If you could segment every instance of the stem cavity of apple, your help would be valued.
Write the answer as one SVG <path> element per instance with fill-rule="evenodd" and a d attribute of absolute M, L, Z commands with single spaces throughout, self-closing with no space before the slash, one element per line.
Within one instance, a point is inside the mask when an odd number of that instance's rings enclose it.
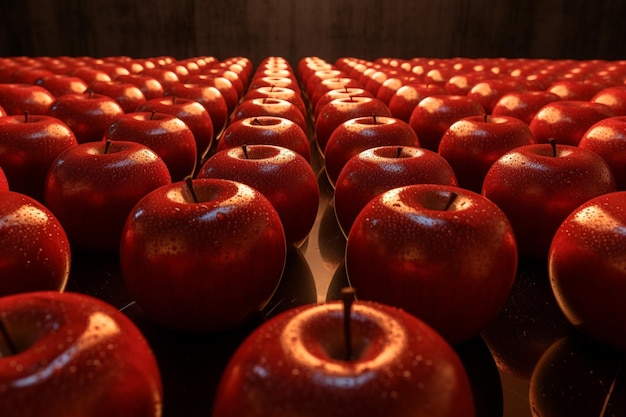
<path fill-rule="evenodd" d="M 346 287 L 341 290 L 342 299 L 344 308 L 344 333 L 345 353 L 344 360 L 349 361 L 353 359 L 352 345 L 351 322 L 351 308 L 355 298 L 355 289 L 350 287 Z"/>
<path fill-rule="evenodd" d="M 104 154 L 107 154 L 109 152 L 112 142 L 110 139 L 107 139 L 105 143 Z"/>
<path fill-rule="evenodd" d="M 6 325 L 3 319 L 0 319 L 0 334 L 5 341 L 8 348 L 9 352 L 10 355 L 14 355 L 18 353 L 18 351 L 6 327 Z"/>
<path fill-rule="evenodd" d="M 195 203 L 199 203 L 199 201 L 194 189 L 193 184 L 193 179 L 191 175 L 189 175 L 183 179 L 191 195 L 193 200 Z"/>
<path fill-rule="evenodd" d="M 247 148 L 247 144 L 246 146 L 245 144 L 241 146 L 242 151 L 244 155 L 245 159 L 250 159 L 249 156 Z"/>

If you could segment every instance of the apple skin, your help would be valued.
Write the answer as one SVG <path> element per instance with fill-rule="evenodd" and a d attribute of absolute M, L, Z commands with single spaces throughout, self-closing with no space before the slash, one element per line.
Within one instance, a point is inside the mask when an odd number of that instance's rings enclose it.
<path fill-rule="evenodd" d="M 79 144 L 88 142 L 99 141 L 103 138 L 104 133 L 109 124 L 113 122 L 116 118 L 124 114 L 122 107 L 112 98 L 104 95 L 86 92 L 79 94 L 69 94 L 58 97 L 50 107 L 46 115 L 58 118 L 67 124 L 73 132 Z"/>
<path fill-rule="evenodd" d="M 0 117 L 0 164 L 10 184 L 13 191 L 23 193 L 43 203 L 44 185 L 47 173 L 52 163 L 61 152 L 77 145 L 76 137 L 67 125 L 59 119 L 44 115 L 12 116 Z"/>
<path fill-rule="evenodd" d="M 273 98 L 256 98 L 252 99 L 243 100 L 236 108 L 230 119 L 230 123 L 242 119 L 260 116 L 268 116 L 281 117 L 290 120 L 298 125 L 305 132 L 309 129 L 305 117 L 294 104 L 285 100 Z"/>
<path fill-rule="evenodd" d="M 482 194 L 500 207 L 507 215 L 515 231 L 520 256 L 536 259 L 546 259 L 552 238 L 561 223 L 571 211 L 586 201 L 599 195 L 615 191 L 616 187 L 614 178 L 607 163 L 596 153 L 570 145 L 556 145 L 556 151 L 548 144 L 530 144 L 513 149 L 495 161 L 487 173 L 483 183 Z"/>
<path fill-rule="evenodd" d="M 146 102 L 146 98 L 140 88 L 133 83 L 124 82 L 119 80 L 114 80 L 110 81 L 95 81 L 90 84 L 87 91 L 111 97 L 120 105 L 125 113 L 130 113 L 136 111 L 137 108 Z"/>
<path fill-rule="evenodd" d="M 105 132 L 103 140 L 120 141 L 128 141 L 140 143 L 150 148 L 163 159 L 169 170 L 172 181 L 179 181 L 194 173 L 197 161 L 197 152 L 195 139 L 192 131 L 183 121 L 169 114 L 148 112 L 133 112 L 122 115 L 110 124 Z"/>
<path fill-rule="evenodd" d="M 475 416 L 474 399 L 466 372 L 457 354 L 443 338 L 422 321 L 399 309 L 366 301 L 355 301 L 351 311 L 352 343 L 359 356 L 349 361 L 343 358 L 343 306 L 339 301 L 295 307 L 274 317 L 251 333 L 233 355 L 224 372 L 217 391 L 212 417 L 285 415 L 342 417 L 371 416 L 427 416 L 448 417 Z"/>
<path fill-rule="evenodd" d="M 618 261 L 626 255 L 626 238 L 621 231 L 626 227 L 626 192 L 622 191 L 602 195 L 585 202 L 568 215 L 559 227 L 552 240 L 548 257 L 550 280 L 556 300 L 567 318 L 578 330 L 601 343 L 626 352 L 626 335 L 617 328 L 626 319 L 626 307 L 623 302 L 622 294 L 626 291 L 626 273 L 620 266 Z"/>
<path fill-rule="evenodd" d="M 518 258 L 516 242 L 511 225 L 503 212 L 492 202 L 479 194 L 453 186 L 434 184 L 417 184 L 392 189 L 377 196 L 364 207 L 355 220 L 347 238 L 345 264 L 350 284 L 359 290 L 360 298 L 379 302 L 402 308 L 425 321 L 451 343 L 456 344 L 473 338 L 494 319 L 504 305 L 514 282 Z M 455 199 L 447 209 L 446 204 L 455 195 Z"/>
<path fill-rule="evenodd" d="M 351 97 L 347 98 L 340 98 L 333 100 L 321 108 L 314 125 L 315 135 L 315 139 L 319 149 L 323 155 L 329 139 L 331 135 L 338 126 L 347 121 L 354 118 L 366 116 L 388 117 L 392 117 L 391 113 L 386 105 L 381 101 L 375 98 L 369 97 Z"/>
<path fill-rule="evenodd" d="M 45 115 L 55 100 L 55 98 L 49 91 L 42 87 L 34 84 L 14 83 L 0 83 L 0 105 L 8 115 L 22 115 L 27 112 L 32 115 Z"/>
<path fill-rule="evenodd" d="M 160 325 L 174 330 L 195 333 L 218 332 L 236 327 L 253 317 L 270 299 L 278 285 L 286 262 L 286 244 L 284 231 L 279 216 L 268 199 L 259 192 L 244 184 L 224 179 L 196 179 L 191 183 L 199 202 L 195 203 L 187 182 L 177 182 L 153 191 L 140 200 L 128 217 L 123 233 L 120 250 L 120 261 L 123 277 L 130 294 L 147 316 Z"/>
<path fill-rule="evenodd" d="M 442 137 L 438 150 L 439 154 L 446 159 L 454 171 L 458 180 L 459 186 L 481 194 L 484 177 L 493 163 L 506 152 L 517 147 L 534 143 L 534 137 L 528 125 L 517 118 L 504 116 L 486 116 L 472 116 L 463 118 L 452 124 Z"/>
<path fill-rule="evenodd" d="M 16 191 L 0 191 L 0 245 L 3 249 L 0 253 L 0 297 L 25 292 L 41 290 L 50 290 L 63 291 L 67 283 L 70 271 L 71 256 L 69 243 L 65 232 L 61 224 L 48 208 L 41 203 Z"/>
<path fill-rule="evenodd" d="M 8 181 L 3 169 L 0 166 L 0 191 L 7 191 L 9 190 L 9 186 Z"/>
<path fill-rule="evenodd" d="M 549 139 L 553 138 L 560 144 L 573 145 L 577 145 L 585 132 L 595 123 L 605 118 L 614 116 L 613 111 L 607 106 L 603 104 L 586 101 L 572 100 L 560 100 L 548 104 L 541 108 L 536 114 L 529 125 L 537 143 L 547 143 Z"/>
<path fill-rule="evenodd" d="M 270 145 L 244 145 L 223 150 L 210 157 L 198 171 L 197 178 L 222 178 L 236 181 L 249 185 L 263 194 L 273 205 L 280 217 L 283 226 L 287 245 L 300 246 L 307 237 L 315 222 L 319 204 L 320 194 L 316 176 L 310 164 L 304 157 L 292 150 L 282 147 Z"/>
<path fill-rule="evenodd" d="M 0 298 L 0 309 L 3 323 L 9 334 L 13 335 L 18 354 L 7 356 L 6 342 L 0 340 L 0 382 L 0 411 L 4 417 L 48 417 L 93 416 L 160 417 L 163 403 L 162 384 L 158 365 L 150 347 L 137 327 L 122 313 L 107 303 L 87 295 L 68 292 L 39 291 Z"/>
<path fill-rule="evenodd" d="M 174 97 L 162 97 L 149 100 L 137 109 L 138 112 L 152 112 L 170 114 L 180 119 L 189 127 L 193 134 L 196 142 L 196 154 L 200 160 L 209 150 L 213 143 L 214 131 L 212 120 L 210 114 L 201 104 L 194 100 L 190 99 Z"/>
<path fill-rule="evenodd" d="M 311 161 L 311 151 L 308 138 L 299 125 L 290 120 L 284 118 L 271 116 L 257 116 L 233 121 L 225 130 L 216 147 L 217 152 L 234 147 L 239 147 L 245 145 L 250 145 L 263 144 L 281 146 L 292 150 L 303 156 L 307 161 Z"/>
<path fill-rule="evenodd" d="M 552 102 L 559 101 L 560 97 L 553 93 L 541 90 L 529 90 L 521 92 L 510 92 L 502 95 L 498 101 L 494 106 L 491 114 L 494 116 L 506 116 L 515 117 L 523 121 L 529 125 L 536 113 L 544 106 Z"/>
<path fill-rule="evenodd" d="M 478 101 L 466 96 L 448 95 L 433 95 L 424 98 L 415 106 L 409 120 L 409 124 L 415 131 L 420 141 L 421 147 L 437 152 L 441 138 L 448 128 L 455 122 L 463 117 L 484 115 L 485 111 Z"/>
<path fill-rule="evenodd" d="M 626 85 L 622 85 L 620 86 L 613 86 L 605 88 L 596 93 L 590 100 L 590 101 L 607 105 L 613 112 L 617 116 L 626 116 Z"/>
<path fill-rule="evenodd" d="M 101 141 L 80 144 L 61 153 L 52 164 L 46 179 L 44 200 L 46 205 L 55 215 L 64 227 L 72 246 L 94 252 L 118 252 L 121 233 L 126 219 L 134 205 L 145 195 L 156 188 L 171 183 L 169 171 L 164 161 L 152 150 L 143 144 L 127 141 L 119 141 L 111 142 L 107 150 L 107 143 Z"/>
<path fill-rule="evenodd" d="M 454 186 L 458 185 L 455 173 L 446 160 L 435 152 L 417 147 L 387 145 L 367 149 L 350 158 L 341 171 L 337 180 L 334 193 L 334 210 L 340 227 L 346 238 L 354 221 L 362 209 L 375 197 L 381 193 L 400 186 L 423 183 L 441 184 Z"/>
<path fill-rule="evenodd" d="M 608 164 L 614 176 L 616 183 L 616 189 L 619 191 L 626 190 L 626 116 L 617 116 L 604 119 L 594 124 L 585 132 L 578 145 L 581 148 L 590 150 L 601 156 Z"/>
<path fill-rule="evenodd" d="M 420 147 L 419 140 L 412 128 L 405 122 L 399 119 L 388 117 L 365 116 L 354 118 L 341 123 L 331 134 L 324 151 L 324 164 L 326 173 L 331 185 L 334 185 L 342 169 L 351 157 L 364 150 L 378 146 L 391 145 L 414 147 Z"/>
<path fill-rule="evenodd" d="M 421 100 L 426 97 L 432 95 L 442 95 L 446 94 L 446 90 L 442 86 L 435 84 L 423 84 L 418 83 L 414 84 L 410 84 L 400 87 L 390 99 L 388 106 L 393 116 L 402 120 L 408 123 L 414 109 Z"/>

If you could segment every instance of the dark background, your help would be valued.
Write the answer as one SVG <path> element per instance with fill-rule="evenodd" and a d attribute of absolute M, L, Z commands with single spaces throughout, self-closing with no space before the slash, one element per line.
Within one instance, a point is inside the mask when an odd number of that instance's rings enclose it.
<path fill-rule="evenodd" d="M 293 63 L 304 56 L 318 56 L 331 61 L 345 55 L 371 60 L 385 55 L 400 58 L 423 57 L 525 57 L 530 58 L 623 59 L 626 42 L 626 1 L 616 0 L 316 0 L 27 0 L 2 0 L 0 8 L 0 56 L 91 56 L 98 57 L 125 55 L 137 58 L 166 55 L 181 59 L 196 56 L 214 56 L 219 59 L 235 56 L 246 56 L 256 63 L 268 56 L 283 56 Z"/>

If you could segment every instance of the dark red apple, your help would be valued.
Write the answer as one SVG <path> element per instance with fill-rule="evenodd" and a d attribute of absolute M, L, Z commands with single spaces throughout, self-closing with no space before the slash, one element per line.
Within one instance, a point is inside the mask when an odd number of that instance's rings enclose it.
<path fill-rule="evenodd" d="M 23 115 L 25 112 L 33 115 L 45 115 L 55 100 L 54 95 L 43 87 L 34 84 L 14 83 L 0 83 L 0 105 L 8 115 Z"/>
<path fill-rule="evenodd" d="M 626 190 L 626 116 L 617 116 L 604 119 L 591 126 L 583 135 L 578 145 L 581 148 L 590 150 L 601 156 L 608 164 L 614 176 L 616 183 L 616 187 L 618 191 Z"/>
<path fill-rule="evenodd" d="M 65 123 L 56 118 L 43 115 L 17 115 L 0 117 L 0 164 L 11 186 L 11 190 L 25 194 L 43 203 L 44 186 L 46 175 L 52 163 L 60 153 L 69 148 L 77 145 L 77 141 L 73 133 Z"/>
<path fill-rule="evenodd" d="M 165 327 L 185 332 L 215 332 L 233 328 L 250 319 L 268 302 L 279 283 L 286 259 L 285 235 L 279 216 L 267 198 L 249 186 L 234 181 L 219 179 L 196 179 L 161 187 L 145 196 L 135 207 L 128 217 L 121 240 L 120 261 L 125 283 L 134 300 L 151 319 Z"/>
<path fill-rule="evenodd" d="M 442 86 L 434 84 L 421 84 L 410 84 L 400 87 L 390 99 L 388 106 L 393 116 L 402 120 L 408 123 L 414 109 L 421 100 L 426 97 L 432 95 L 443 95 L 446 91 Z"/>
<path fill-rule="evenodd" d="M 482 194 L 500 207 L 508 217 L 515 231 L 520 256 L 537 259 L 546 259 L 552 238 L 562 221 L 579 205 L 596 196 L 615 191 L 615 181 L 608 165 L 601 157 L 592 151 L 569 145 L 553 144 L 536 144 L 521 146 L 509 151 L 493 163 L 486 175 L 483 185 Z"/>
<path fill-rule="evenodd" d="M 222 178 L 241 182 L 251 186 L 262 193 L 272 204 L 280 217 L 283 226 L 287 245 L 300 246 L 311 230 L 316 219 L 319 204 L 320 194 L 316 175 L 308 161 L 301 155 L 287 148 L 271 145 L 259 145 L 234 147 L 220 151 L 210 157 L 198 171 L 197 178 Z"/>
<path fill-rule="evenodd" d="M 39 291 L 0 298 L 2 335 L 0 339 L 0 407 L 3 417 L 52 417 L 87 416 L 97 417 L 114 416 L 160 417 L 163 405 L 163 392 L 160 372 L 155 356 L 143 335 L 129 318 L 112 306 L 94 297 L 78 293 Z"/>
<path fill-rule="evenodd" d="M 436 152 L 443 135 L 453 123 L 464 117 L 473 116 L 481 116 L 485 114 L 483 107 L 475 100 L 466 96 L 448 95 L 433 95 L 424 98 L 416 105 L 409 120 L 409 123 L 416 133 L 420 141 L 421 146 L 425 148 Z"/>
<path fill-rule="evenodd" d="M 494 106 L 491 114 L 494 116 L 506 116 L 515 117 L 523 121 L 527 124 L 530 124 L 536 113 L 544 106 L 550 103 L 560 100 L 560 97 L 553 93 L 541 90 L 530 90 L 521 92 L 510 92 L 503 95 Z"/>
<path fill-rule="evenodd" d="M 495 105 L 503 95 L 509 92 L 515 92 L 526 91 L 527 89 L 524 83 L 512 77 L 505 77 L 501 78 L 492 78 L 483 80 L 474 85 L 467 94 L 467 97 L 472 98 L 479 102 L 487 114 L 491 113 Z"/>
<path fill-rule="evenodd" d="M 122 115 L 110 124 L 105 132 L 103 140 L 136 142 L 147 146 L 163 159 L 169 170 L 172 181 L 179 181 L 194 173 L 197 161 L 197 152 L 195 138 L 189 127 L 181 120 L 175 116 L 163 113 L 149 112 L 133 112 Z"/>
<path fill-rule="evenodd" d="M 99 141 L 80 144 L 61 153 L 50 167 L 45 186 L 45 204 L 52 211 L 62 224 L 73 246 L 89 251 L 100 252 L 116 252 L 119 248 L 122 228 L 133 206 L 145 195 L 156 188 L 171 183 L 170 175 L 166 164 L 153 150 L 139 143 L 126 141 L 106 142 Z"/>
<path fill-rule="evenodd" d="M 465 117 L 452 124 L 444 134 L 439 145 L 438 152 L 450 165 L 454 171 L 461 187 L 480 193 L 485 175 L 493 163 L 506 152 L 520 146 L 534 143 L 534 136 L 526 123 L 514 117 L 485 115 Z"/>
<path fill-rule="evenodd" d="M 12 294 L 42 290 L 64 291 L 70 272 L 71 253 L 68 239 L 64 230 L 57 218 L 41 203 L 23 194 L 14 191 L 2 190 L 0 194 L 0 250 L 0 298 Z"/>
<path fill-rule="evenodd" d="M 125 82 L 118 80 L 114 80 L 110 81 L 95 81 L 89 84 L 88 90 L 96 94 L 104 95 L 112 98 L 118 103 L 125 113 L 131 113 L 146 102 L 146 98 L 140 88 L 133 83 Z"/>
<path fill-rule="evenodd" d="M 139 88 L 143 94 L 146 100 L 150 100 L 162 97 L 164 94 L 164 89 L 161 83 L 155 78 L 151 76 L 134 73 L 129 74 L 124 74 L 116 76 L 115 81 L 132 84 Z"/>
<path fill-rule="evenodd" d="M 571 212 L 558 228 L 552 240 L 548 257 L 550 280 L 556 300 L 567 318 L 581 332 L 603 344 L 624 351 L 626 350 L 626 335 L 619 330 L 621 322 L 626 321 L 626 306 L 622 301 L 622 295 L 626 289 L 626 272 L 619 266 L 626 253 L 626 238 L 622 232 L 626 225 L 626 191 L 603 194 L 584 203 Z"/>
<path fill-rule="evenodd" d="M 74 134 L 78 143 L 101 141 L 108 125 L 120 116 L 124 114 L 122 107 L 112 98 L 104 95 L 85 92 L 81 94 L 69 94 L 58 97 L 47 112 L 48 115 L 61 120 L 68 125 Z"/>
<path fill-rule="evenodd" d="M 397 187 L 414 184 L 427 183 L 457 186 L 458 183 L 454 172 L 446 160 L 435 152 L 411 146 L 397 146 L 389 145 L 370 148 L 359 153 L 348 160 L 341 171 L 335 185 L 333 206 L 340 227 L 343 233 L 347 237 L 354 221 L 362 209 L 375 197 L 384 192 Z"/>
<path fill-rule="evenodd" d="M 181 83 L 177 83 L 166 89 L 164 94 L 165 96 L 186 98 L 194 100 L 203 105 L 211 117 L 215 137 L 219 136 L 227 124 L 228 118 L 228 107 L 223 95 L 218 89 L 210 85 Z"/>
<path fill-rule="evenodd" d="M 81 79 L 82 78 L 66 75 L 58 74 L 55 74 L 40 78 L 34 83 L 49 91 L 53 96 L 58 97 L 65 94 L 78 94 L 83 93 L 88 89 L 88 84 Z"/>
<path fill-rule="evenodd" d="M 356 301 L 353 306 L 347 308 L 339 302 L 307 305 L 289 310 L 273 318 L 256 329 L 239 347 L 225 369 L 217 392 L 213 413 L 213 417 L 285 415 L 323 415 L 329 417 L 383 416 L 396 417 L 429 415 L 434 417 L 475 416 L 475 406 L 469 379 L 457 354 L 442 337 L 422 321 L 399 309 L 365 301 Z"/>
<path fill-rule="evenodd" d="M 605 118 L 614 116 L 613 111 L 609 107 L 604 104 L 586 101 L 560 100 L 547 104 L 538 111 L 529 125 L 537 143 L 547 143 L 549 139 L 555 139 L 559 144 L 570 145 L 577 145 L 585 132 L 595 123 Z"/>
<path fill-rule="evenodd" d="M 347 238 L 345 262 L 347 274 L 351 285 L 358 289 L 361 299 L 375 301 L 399 307 L 422 319 L 452 343 L 456 344 L 473 338 L 493 320 L 506 302 L 515 278 L 518 257 L 516 241 L 512 228 L 504 212 L 490 200 L 476 193 L 453 186 L 437 184 L 417 184 L 392 189 L 377 196 L 364 207 L 355 220 Z"/>
<path fill-rule="evenodd" d="M 596 93 L 589 101 L 604 104 L 610 108 L 616 116 L 626 116 L 626 85 L 620 85 L 618 86 L 613 86 L 605 88 Z"/>
<path fill-rule="evenodd" d="M 297 124 L 305 133 L 308 129 L 307 120 L 297 107 L 292 103 L 285 100 L 273 98 L 256 98 L 243 100 L 236 108 L 230 120 L 230 123 L 242 119 L 260 116 L 270 116 L 286 118 Z"/>
<path fill-rule="evenodd" d="M 245 145 L 264 144 L 281 146 L 292 150 L 303 156 L 307 161 L 311 161 L 311 154 L 310 145 L 307 136 L 300 126 L 290 120 L 281 117 L 265 116 L 259 116 L 239 120 L 232 122 L 225 130 L 216 147 L 216 151 L 219 151 L 230 148 Z"/>
<path fill-rule="evenodd" d="M 332 186 L 334 185 L 341 170 L 351 157 L 364 150 L 378 146 L 389 145 L 419 147 L 420 143 L 414 131 L 406 122 L 392 117 L 362 116 L 345 121 L 335 128 L 327 142 L 324 152 L 324 165 L 327 176 Z"/>

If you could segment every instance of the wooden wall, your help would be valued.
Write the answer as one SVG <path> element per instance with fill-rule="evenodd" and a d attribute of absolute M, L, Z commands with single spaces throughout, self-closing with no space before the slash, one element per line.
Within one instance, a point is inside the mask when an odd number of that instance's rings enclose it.
<path fill-rule="evenodd" d="M 345 56 L 373 59 L 383 56 L 401 57 L 521 57 L 626 59 L 626 1 L 620 0 L 267 0 L 3 0 L 0 9 L 0 56 L 31 55 L 84 55 L 95 56 L 126 55 L 134 57 L 169 55 L 179 58 L 209 54 L 220 59 L 232 56 L 246 56 L 257 62 L 268 55 L 283 56 L 294 62 L 303 57 L 315 55 L 330 60 Z"/>

